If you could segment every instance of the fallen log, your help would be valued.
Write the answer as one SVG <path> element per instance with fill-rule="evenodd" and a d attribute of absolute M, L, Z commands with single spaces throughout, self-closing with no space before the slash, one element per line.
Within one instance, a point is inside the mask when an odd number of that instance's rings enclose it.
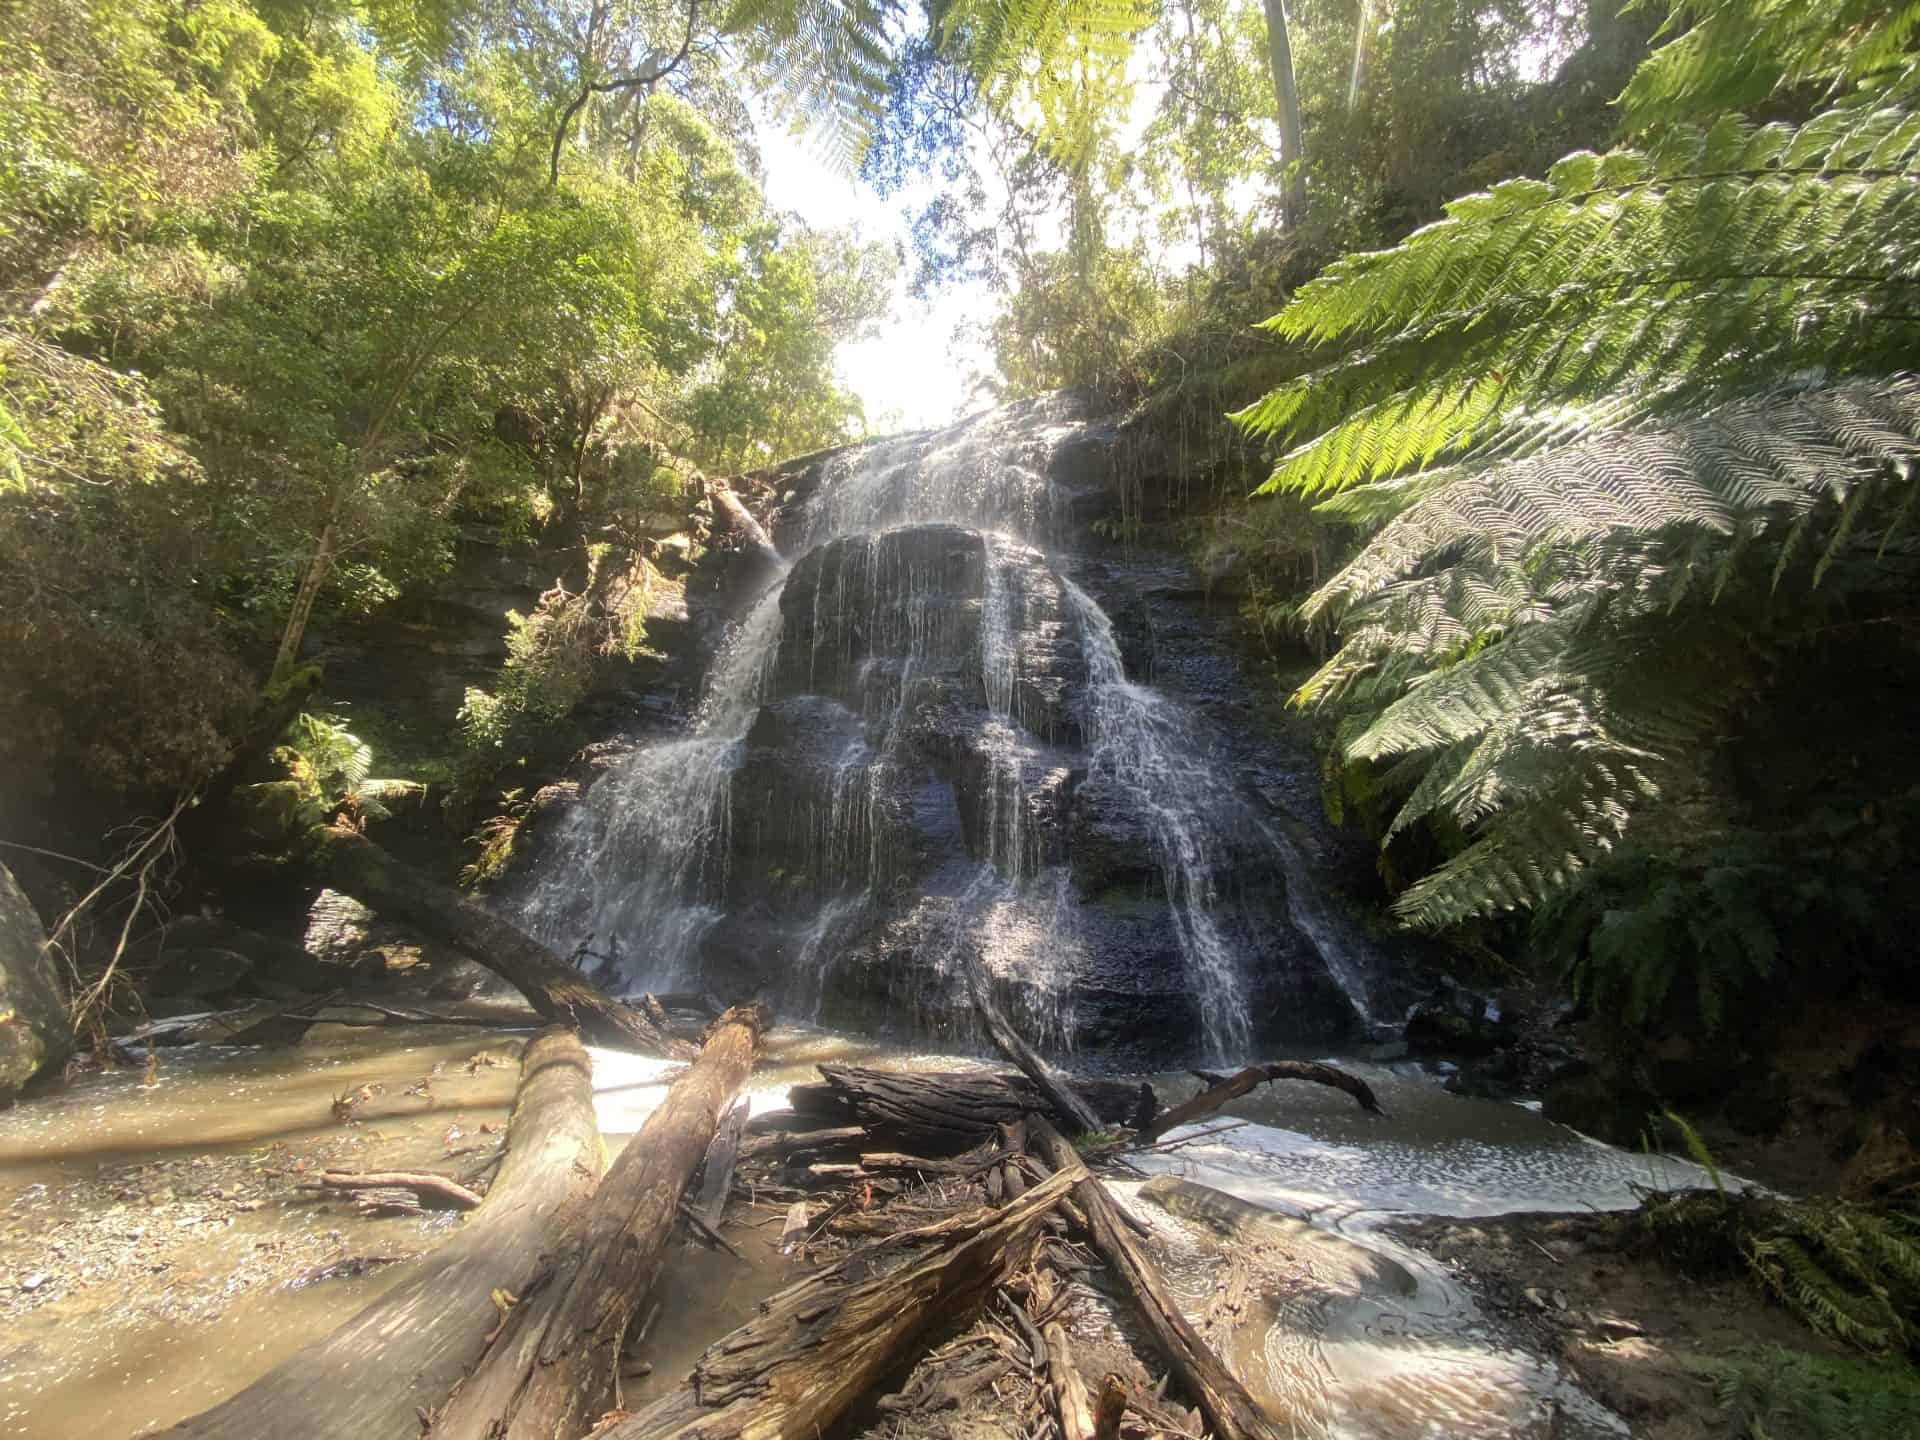
<path fill-rule="evenodd" d="M 480 1195 L 452 1178 L 431 1172 L 350 1172 L 324 1171 L 314 1188 L 348 1191 L 373 1191 L 399 1189 L 413 1192 L 423 1204 L 432 1199 L 442 1208 L 469 1210 L 478 1209 L 484 1201 Z"/>
<path fill-rule="evenodd" d="M 512 1440 L 576 1440 L 612 1405 L 619 1356 L 630 1318 L 646 1299 L 658 1274 L 684 1191 L 751 1068 L 768 1015 L 757 1006 L 728 1010 L 715 1024 L 697 1060 L 644 1123 L 556 1248 L 551 1272 L 532 1294 L 523 1293 L 504 1321 L 497 1341 L 433 1423 L 433 1436 L 469 1440 L 484 1436 Z"/>
<path fill-rule="evenodd" d="M 499 1318 L 492 1295 L 525 1293 L 542 1267 L 541 1253 L 591 1191 L 603 1165 L 593 1110 L 590 1061 L 572 1032 L 549 1029 L 527 1045 L 502 1163 L 484 1202 L 446 1242 L 421 1259 L 411 1275 L 329 1335 L 296 1353 L 227 1401 L 164 1432 L 194 1440 L 321 1440 L 349 1434 L 357 1440 L 419 1440 L 421 1411 L 440 1403 L 482 1353 Z"/>
<path fill-rule="evenodd" d="M 1283 1440 L 1284 1428 L 1266 1415 L 1245 1386 L 1231 1374 L 1189 1323 L 1130 1230 L 1116 1203 L 1071 1145 L 1044 1117 L 1034 1115 L 1028 1121 L 1028 1142 L 1055 1171 L 1055 1178 L 1073 1177 L 1071 1196 L 1085 1213 L 1089 1237 L 1166 1357 L 1184 1390 L 1195 1401 L 1220 1440 Z"/>
<path fill-rule="evenodd" d="M 823 1081 L 792 1086 L 788 1102 L 801 1123 L 820 1126 L 863 1125 L 871 1136 L 914 1153 L 947 1154 L 963 1151 L 997 1134 L 999 1124 L 1052 1108 L 1033 1082 L 1025 1076 L 971 1072 L 897 1073 L 823 1063 L 818 1068 Z M 1076 1079 L 1068 1083 L 1102 1123 L 1122 1123 L 1135 1112 L 1138 1087 L 1120 1081 Z M 775 1124 L 771 1117 L 759 1117 L 754 1126 Z"/>
<path fill-rule="evenodd" d="M 940 1333 L 964 1318 L 1001 1282 L 1026 1264 L 1043 1220 L 1073 1178 L 1057 1175 L 1001 1210 L 979 1209 L 868 1245 L 762 1303 L 761 1314 L 708 1349 L 679 1387 L 597 1435 L 598 1440 L 814 1440 L 889 1373 L 897 1372 Z M 905 1258 L 881 1274 L 881 1264 L 897 1255 Z"/>
<path fill-rule="evenodd" d="M 864 1127 L 856 1125 L 819 1130 L 771 1132 L 747 1136 L 741 1146 L 739 1157 L 741 1161 L 760 1162 L 780 1159 L 796 1154 L 855 1147 L 867 1141 L 868 1133 Z"/>
<path fill-rule="evenodd" d="M 1047 1346 L 1048 1372 L 1056 1407 L 1056 1415 L 1063 1440 L 1095 1440 L 1096 1424 L 1091 1396 L 1072 1360 L 1071 1350 L 1064 1325 L 1056 1319 L 1045 1324 L 1042 1332 Z"/>
<path fill-rule="evenodd" d="M 1192 1072 L 1210 1087 L 1182 1104 L 1156 1115 L 1140 1133 L 1143 1140 L 1151 1141 L 1170 1130 L 1214 1112 L 1230 1101 L 1253 1091 L 1259 1084 L 1294 1079 L 1334 1087 L 1352 1096 L 1364 1111 L 1377 1115 L 1385 1115 L 1369 1086 L 1357 1077 L 1335 1067 L 1315 1062 L 1281 1061 L 1247 1067 L 1229 1078 L 1201 1071 Z"/>
<path fill-rule="evenodd" d="M 542 944 L 488 910 L 398 860 L 354 830 L 338 826 L 318 826 L 307 834 L 306 865 L 326 884 L 357 899 L 383 917 L 398 920 L 455 949 L 512 984 L 547 1022 L 573 1026 L 589 1041 L 643 1053 L 686 1059 L 694 1048 L 667 1035 L 644 1014 L 611 998 Z"/>
<path fill-rule="evenodd" d="M 983 965 L 976 955 L 970 970 L 971 996 L 996 1048 L 1021 1071 L 1045 1098 L 1061 1124 L 1067 1127 L 1070 1134 L 1092 1133 L 1101 1129 L 1101 1121 L 1084 1099 L 1073 1090 L 1015 1030 L 993 995 L 991 977 L 985 974 Z"/>

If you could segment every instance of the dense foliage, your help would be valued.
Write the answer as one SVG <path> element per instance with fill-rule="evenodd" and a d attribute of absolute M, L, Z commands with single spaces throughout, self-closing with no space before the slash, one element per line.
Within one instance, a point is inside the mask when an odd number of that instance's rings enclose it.
<path fill-rule="evenodd" d="M 1855 830 L 1808 887 L 1795 881 L 1816 849 L 1801 817 L 1795 848 L 1760 816 L 1724 759 L 1757 707 L 1799 704 L 1807 657 L 1869 637 L 1873 664 L 1909 676 L 1916 576 L 1910 518 L 1920 444 L 1911 295 L 1920 209 L 1913 7 L 1676 6 L 1666 39 L 1626 86 L 1621 125 L 1637 144 L 1566 156 L 1542 180 L 1512 179 L 1446 206 L 1446 216 L 1393 248 L 1345 257 L 1300 291 L 1268 329 L 1326 357 L 1236 416 L 1249 433 L 1286 440 L 1268 487 L 1320 499 L 1319 512 L 1364 527 L 1360 552 L 1302 607 L 1306 619 L 1336 627 L 1340 646 L 1299 695 L 1338 711 L 1342 755 L 1398 799 L 1383 838 L 1439 821 L 1450 858 L 1398 895 L 1396 910 L 1431 927 L 1556 898 L 1551 923 L 1595 993 L 1637 1024 L 1666 1013 L 1673 975 L 1688 975 L 1699 1023 L 1717 1028 L 1732 994 L 1753 992 L 1773 974 L 1782 938 L 1811 920 L 1831 935 L 1891 906 L 1904 851 Z M 1899 760 L 1876 777 L 1884 816 L 1913 781 Z M 1728 107 L 1735 103 L 1791 112 L 1763 125 Z M 1646 846 L 1588 870 L 1646 826 Z"/>
<path fill-rule="evenodd" d="M 635 5 L 411 4 L 341 0 L 102 1 L 21 6 L 0 56 L 0 575 L 10 600 L 0 624 L 0 751 L 18 774 L 136 789 L 197 786 L 225 762 L 267 683 L 291 678 L 313 613 L 368 611 L 443 574 L 459 524 L 476 518 L 551 547 L 611 534 L 621 556 L 573 572 L 644 568 L 620 517 L 687 480 L 656 462 L 663 448 L 709 466 L 735 465 L 844 439 L 863 422 L 832 371 L 833 347 L 868 326 L 886 300 L 891 255 L 771 213 L 761 200 L 741 83 L 779 74 L 792 100 L 857 124 L 863 105 L 824 78 L 872 16 L 831 4 L 788 11 Z M 630 630 L 618 596 L 605 622 Z"/>

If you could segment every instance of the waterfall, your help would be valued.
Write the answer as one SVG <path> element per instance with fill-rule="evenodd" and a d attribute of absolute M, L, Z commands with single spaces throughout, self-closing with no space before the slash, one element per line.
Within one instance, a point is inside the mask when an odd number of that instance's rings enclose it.
<path fill-rule="evenodd" d="M 987 413 L 945 431 L 870 443 L 832 456 L 788 495 L 770 526 L 788 563 L 727 633 L 683 736 L 643 744 L 608 771 L 545 839 L 518 912 L 534 931 L 625 987 L 766 989 L 788 1014 L 863 1024 L 882 1023 L 965 1029 L 968 968 L 977 964 L 1004 984 L 1036 1037 L 1060 1050 L 1088 1042 L 1171 1055 L 1181 1032 L 1202 1034 L 1208 1058 L 1228 1062 L 1251 1054 L 1264 1016 L 1285 1009 L 1364 1011 L 1351 956 L 1327 954 L 1304 968 L 1269 933 L 1279 928 L 1327 950 L 1334 929 L 1293 875 L 1300 857 L 1272 837 L 1292 911 L 1273 924 L 1263 896 L 1284 882 L 1246 885 L 1245 805 L 1193 716 L 1174 699 L 1129 677 L 1112 617 L 1067 571 L 1064 499 L 1051 478 L 1054 446 L 1078 428 L 1058 399 Z"/>

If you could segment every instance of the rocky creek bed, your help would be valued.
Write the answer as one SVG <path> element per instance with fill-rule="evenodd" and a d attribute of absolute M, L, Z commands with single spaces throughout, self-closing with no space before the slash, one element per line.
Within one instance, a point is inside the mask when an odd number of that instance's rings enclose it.
<path fill-rule="evenodd" d="M 1387 1117 L 1361 1114 L 1346 1096 L 1309 1087 L 1262 1089 L 1112 1177 L 1115 1196 L 1149 1230 L 1148 1245 L 1182 1306 L 1263 1399 L 1278 1394 L 1325 1436 L 1645 1434 L 1673 1438 L 1727 1433 L 1702 1370 L 1717 1353 L 1762 1341 L 1813 1347 L 1807 1332 L 1739 1284 L 1704 1288 L 1666 1271 L 1656 1251 L 1631 1243 L 1631 1222 L 1564 1211 L 1629 1204 L 1648 1162 L 1589 1142 L 1516 1105 L 1449 1095 L 1419 1066 L 1347 1062 L 1380 1095 Z M 327 1026 L 298 1046 L 245 1054 L 210 1047 L 164 1060 L 152 1086 L 138 1070 L 97 1075 L 0 1116 L 0 1312 L 6 1324 L 0 1433 L 55 1437 L 131 1434 L 184 1417 L 230 1393 L 400 1280 L 462 1223 L 450 1215 L 372 1219 L 306 1188 L 320 1168 L 414 1167 L 461 1173 L 486 1161 L 513 1089 L 515 1038 L 497 1032 Z M 745 1168 L 722 1226 L 738 1257 L 680 1234 L 655 1294 L 667 1317 L 629 1357 L 621 1404 L 643 1405 L 774 1290 L 844 1256 L 873 1213 L 900 1206 L 881 1226 L 955 1213 L 985 1180 L 906 1176 L 891 1194 L 815 1193 L 800 1243 L 781 1237 L 795 1200 L 787 1182 Z M 1006 1350 L 994 1334 L 1020 1327 L 992 1309 L 850 1415 L 846 1434 L 985 1437 L 1030 1434 L 1025 1371 L 992 1377 L 949 1405 L 932 1391 Z M 1157 1173 L 1305 1218 L 1313 1230 L 1417 1276 L 1420 1298 L 1286 1305 L 1312 1270 L 1286 1242 L 1237 1243 L 1142 1196 L 1141 1181 Z M 1162 1375 L 1094 1258 L 1062 1238 L 1056 1250 L 1057 1312 L 1090 1384 L 1112 1370 L 1149 1395 Z M 755 1115 L 771 1113 L 824 1060 L 913 1070 L 979 1063 L 790 1026 L 775 1031 L 748 1093 Z M 678 1065 L 596 1051 L 595 1093 L 603 1130 L 616 1138 L 639 1128 Z M 1170 1074 L 1150 1078 L 1170 1102 L 1197 1087 Z M 878 1409 L 883 1394 L 919 1398 Z"/>

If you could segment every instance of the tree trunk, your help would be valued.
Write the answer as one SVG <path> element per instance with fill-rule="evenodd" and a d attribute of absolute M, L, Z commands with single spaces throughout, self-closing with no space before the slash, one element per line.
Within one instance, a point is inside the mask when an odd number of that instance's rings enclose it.
<path fill-rule="evenodd" d="M 816 1440 L 855 1402 L 914 1359 L 936 1336 L 953 1330 L 999 1284 L 1026 1265 L 1043 1220 L 1072 1180 L 1057 1175 L 1000 1210 L 978 1209 L 862 1248 L 764 1302 L 758 1316 L 708 1349 L 680 1387 L 598 1435 L 599 1440 Z M 883 1275 L 874 1273 L 885 1257 L 931 1246 Z"/>
<path fill-rule="evenodd" d="M 991 981 L 976 956 L 970 974 L 971 990 L 976 1009 L 983 1019 L 993 1044 L 1009 1060 L 1016 1065 L 1048 1102 L 1059 1121 L 1075 1135 L 1101 1130 L 1101 1122 L 1089 1106 L 1061 1079 L 1016 1031 L 993 995 Z"/>
<path fill-rule="evenodd" d="M 1276 97 L 1281 143 L 1281 160 L 1286 172 L 1285 191 L 1285 221 L 1288 228 L 1297 228 L 1304 222 L 1306 213 L 1306 185 L 1304 171 L 1304 151 L 1299 102 L 1292 57 L 1287 17 L 1282 0 L 1263 0 L 1268 32 L 1271 72 Z"/>
<path fill-rule="evenodd" d="M 546 1021 L 577 1027 L 586 1039 L 612 1047 L 677 1058 L 691 1056 L 693 1047 L 665 1035 L 646 1016 L 606 995 L 577 971 L 518 928 L 398 860 L 354 830 L 341 827 L 317 827 L 311 832 L 310 867 L 324 883 L 357 899 L 383 917 L 399 920 L 454 948 L 515 986 Z"/>
<path fill-rule="evenodd" d="M 422 1259 L 412 1275 L 325 1338 L 292 1355 L 236 1396 L 164 1433 L 194 1440 L 323 1440 L 344 1435 L 359 1440 L 419 1440 L 422 1411 L 441 1403 L 481 1354 L 500 1317 L 491 1298 L 495 1292 L 522 1295 L 532 1284 L 559 1230 L 590 1193 L 602 1167 L 601 1147 L 593 1113 L 590 1062 L 575 1035 L 551 1029 L 533 1038 L 525 1051 L 504 1159 L 484 1202 L 445 1243 Z"/>
<path fill-rule="evenodd" d="M 1028 1140 L 1057 1174 L 1074 1177 L 1071 1197 L 1085 1213 L 1092 1241 L 1160 1347 L 1185 1391 L 1200 1407 L 1219 1440 L 1283 1440 L 1283 1428 L 1265 1414 L 1249 1392 L 1222 1364 L 1192 1327 L 1139 1246 L 1117 1206 L 1068 1141 L 1041 1116 L 1028 1121 Z"/>
<path fill-rule="evenodd" d="M 900 1074 L 840 1065 L 821 1064 L 822 1083 L 792 1086 L 789 1099 L 793 1113 L 782 1117 L 787 1125 L 813 1127 L 863 1125 L 873 1137 L 914 1153 L 953 1154 L 997 1136 L 999 1124 L 1050 1110 L 1046 1099 L 1026 1076 L 965 1072 Z M 1139 1088 L 1121 1081 L 1074 1080 L 1070 1087 L 1103 1123 L 1123 1123 L 1135 1112 Z M 752 1127 L 763 1130 L 781 1123 L 765 1116 Z"/>
<path fill-rule="evenodd" d="M 331 571 L 336 533 L 336 516 L 330 514 L 305 568 L 284 628 L 267 686 L 269 693 L 285 682 L 295 668 L 307 625 L 320 590 Z M 340 505 L 337 499 L 332 508 L 336 515 Z"/>
<path fill-rule="evenodd" d="M 551 1275 L 516 1303 L 497 1342 L 434 1423 L 432 1435 L 457 1440 L 578 1440 L 612 1405 L 617 1362 L 630 1318 L 652 1289 L 686 1186 L 714 1138 L 718 1125 L 750 1071 L 767 1015 L 757 1007 L 730 1010 L 716 1022 L 695 1065 L 677 1081 L 612 1167 L 589 1205 L 558 1243 Z"/>

